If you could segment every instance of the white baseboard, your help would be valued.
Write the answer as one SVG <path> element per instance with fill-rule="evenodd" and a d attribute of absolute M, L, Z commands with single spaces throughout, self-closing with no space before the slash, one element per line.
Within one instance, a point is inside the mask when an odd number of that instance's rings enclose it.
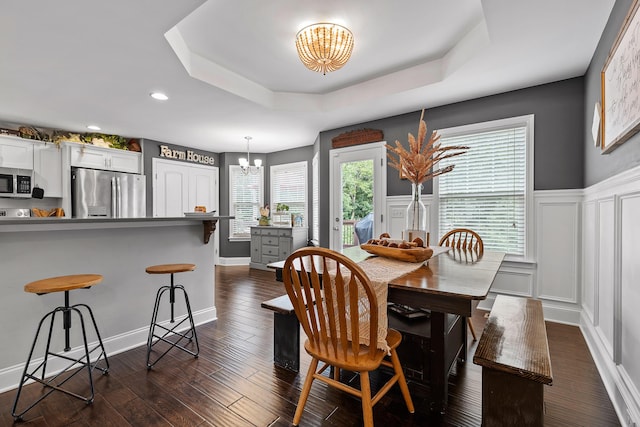
<path fill-rule="evenodd" d="M 117 354 L 140 346 L 146 344 L 149 331 L 149 326 L 143 327 L 110 337 L 103 338 L 103 343 L 108 357 L 113 356 Z M 24 369 L 24 364 L 19 364 L 0 370 L 0 393 L 17 388 L 19 381 Z M 197 312 L 193 312 L 194 321 L 196 325 L 207 323 L 217 319 L 217 311 L 215 307 L 211 307 Z M 53 358 L 48 361 L 47 373 L 53 375 L 59 372 L 70 362 L 57 358 Z M 80 357 L 83 351 L 82 347 L 78 346 L 65 353 L 65 355 L 76 359 Z M 29 370 L 33 370 L 38 364 L 42 362 L 43 358 L 33 359 Z M 88 344 L 90 349 L 97 345 L 97 341 Z M 189 327 L 187 321 L 181 330 L 185 330 Z M 168 320 L 160 323 L 165 326 L 169 324 Z M 141 360 L 141 367 L 144 366 L 145 361 Z M 98 351 L 94 352 L 96 358 L 98 355 Z M 25 354 L 25 361 L 28 355 Z"/>
<path fill-rule="evenodd" d="M 247 265 L 247 267 L 250 263 L 251 259 L 250 257 L 220 257 L 219 260 L 219 264 L 217 265 L 228 266 L 242 266 Z"/>
<path fill-rule="evenodd" d="M 620 421 L 623 426 L 635 426 L 640 425 L 640 397 L 634 395 L 627 387 L 617 367 L 610 357 L 606 348 L 602 343 L 596 330 L 584 313 L 581 319 L 580 327 L 596 366 Z"/>

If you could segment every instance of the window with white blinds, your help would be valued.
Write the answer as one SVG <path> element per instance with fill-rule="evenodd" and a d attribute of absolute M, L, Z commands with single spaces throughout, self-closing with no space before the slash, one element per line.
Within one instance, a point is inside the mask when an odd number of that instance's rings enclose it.
<path fill-rule="evenodd" d="M 312 186 L 312 206 L 313 212 L 312 235 L 312 239 L 319 242 L 320 238 L 319 219 L 319 152 L 316 152 L 313 157 L 312 164 L 312 179 L 313 177 Z"/>
<path fill-rule="evenodd" d="M 286 204 L 289 208 L 289 213 L 302 215 L 303 225 L 307 223 L 307 161 L 270 166 L 270 181 L 271 189 L 270 194 L 272 211 L 275 211 L 277 203 Z"/>
<path fill-rule="evenodd" d="M 526 243 L 527 229 L 526 217 L 529 189 L 532 185 L 528 182 L 527 153 L 533 146 L 533 116 L 521 117 L 449 129 L 440 131 L 442 146 L 460 145 L 470 147 L 465 154 L 441 161 L 438 166 L 456 165 L 452 172 L 442 175 L 436 180 L 439 208 L 439 237 L 454 228 L 470 228 L 482 237 L 485 249 L 503 251 L 511 255 L 525 256 L 527 251 Z"/>
<path fill-rule="evenodd" d="M 258 224 L 257 218 L 260 216 L 259 209 L 264 203 L 264 168 L 261 168 L 257 174 L 250 174 L 244 175 L 239 165 L 229 165 L 229 209 L 230 215 L 236 218 L 230 221 L 229 234 L 230 239 L 245 239 L 250 238 L 250 227 Z"/>

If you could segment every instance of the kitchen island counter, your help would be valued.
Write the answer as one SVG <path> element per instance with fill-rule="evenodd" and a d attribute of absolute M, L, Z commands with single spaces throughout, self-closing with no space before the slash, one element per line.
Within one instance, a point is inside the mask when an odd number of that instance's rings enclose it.
<path fill-rule="evenodd" d="M 232 218 L 227 216 L 204 215 L 187 217 L 110 219 L 106 218 L 34 218 L 4 219 L 0 221 L 0 268 L 2 275 L 0 286 L 4 296 L 0 299 L 0 326 L 2 339 L 7 345 L 0 346 L 0 392 L 16 387 L 40 318 L 63 302 L 62 295 L 56 293 L 37 296 L 24 292 L 24 284 L 45 278 L 75 274 L 100 274 L 104 276 L 103 282 L 87 290 L 73 291 L 70 296 L 72 304 L 85 303 L 92 307 L 109 356 L 146 343 L 155 294 L 165 280 L 145 273 L 145 268 L 151 265 L 177 263 L 194 263 L 197 270 L 179 276 L 179 280 L 189 294 L 195 322 L 201 324 L 217 319 L 215 303 L 215 244 L 205 244 L 207 233 L 212 233 L 218 221 Z M 78 352 L 80 341 L 72 336 L 81 329 L 73 327 L 72 331 L 71 354 Z M 168 309 L 160 312 L 159 319 L 168 320 Z M 62 333 L 62 328 L 56 328 L 54 335 Z M 92 342 L 96 337 L 88 336 Z"/>

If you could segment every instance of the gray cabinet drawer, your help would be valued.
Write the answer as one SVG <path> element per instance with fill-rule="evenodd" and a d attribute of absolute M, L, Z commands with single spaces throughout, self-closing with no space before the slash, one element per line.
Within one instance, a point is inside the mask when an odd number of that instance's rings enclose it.
<path fill-rule="evenodd" d="M 277 246 L 273 246 L 263 245 L 262 248 L 262 254 L 263 262 L 267 255 L 268 256 L 274 256 L 277 258 L 279 255 L 279 247 Z"/>
<path fill-rule="evenodd" d="M 291 229 L 281 229 L 279 230 L 278 231 L 278 236 L 283 237 L 290 237 L 292 233 Z"/>
<path fill-rule="evenodd" d="M 278 236 L 278 230 L 274 228 L 262 228 L 261 231 L 262 236 Z"/>
<path fill-rule="evenodd" d="M 264 245 L 277 246 L 279 245 L 279 241 L 278 237 L 272 236 L 263 236 L 262 239 L 262 244 Z"/>
<path fill-rule="evenodd" d="M 275 262 L 280 261 L 279 257 L 277 256 L 273 256 L 263 255 L 262 258 L 262 263 L 266 265 L 267 264 Z"/>

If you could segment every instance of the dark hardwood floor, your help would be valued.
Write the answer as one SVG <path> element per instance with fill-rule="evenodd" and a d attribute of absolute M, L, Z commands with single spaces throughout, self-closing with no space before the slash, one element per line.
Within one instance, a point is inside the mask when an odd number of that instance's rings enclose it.
<path fill-rule="evenodd" d="M 216 267 L 216 303 L 219 320 L 199 327 L 200 357 L 196 359 L 183 352 L 173 350 L 150 371 L 145 368 L 145 348 L 141 347 L 110 357 L 111 369 L 109 375 L 97 377 L 95 402 L 89 405 L 60 393 L 54 393 L 25 415 L 24 421 L 15 425 L 42 426 L 201 426 L 290 426 L 309 361 L 306 353 L 301 356 L 301 375 L 274 367 L 272 337 L 273 313 L 259 307 L 261 302 L 284 293 L 283 284 L 274 281 L 274 274 L 241 267 Z M 554 380 L 553 386 L 545 388 L 545 426 L 607 426 L 620 425 L 581 333 L 577 327 L 547 322 L 547 328 Z M 428 389 L 410 382 L 410 388 L 416 408 L 416 414 L 408 414 L 398 388 L 394 387 L 373 409 L 376 426 L 479 426 L 481 422 L 481 369 L 470 361 L 475 350 L 475 343 L 470 343 L 469 361 L 458 365 L 450 379 L 448 411 L 444 416 L 430 414 L 426 408 Z M 300 426 L 361 426 L 360 400 L 315 381 Z M 0 425 L 12 425 L 11 408 L 16 391 L 0 394 Z M 481 311 L 477 311 L 473 321 L 477 331 L 481 331 L 485 320 Z M 24 389 L 29 396 L 37 396 L 43 388 L 33 383 Z M 344 381 L 358 381 L 357 377 L 345 375 Z"/>

